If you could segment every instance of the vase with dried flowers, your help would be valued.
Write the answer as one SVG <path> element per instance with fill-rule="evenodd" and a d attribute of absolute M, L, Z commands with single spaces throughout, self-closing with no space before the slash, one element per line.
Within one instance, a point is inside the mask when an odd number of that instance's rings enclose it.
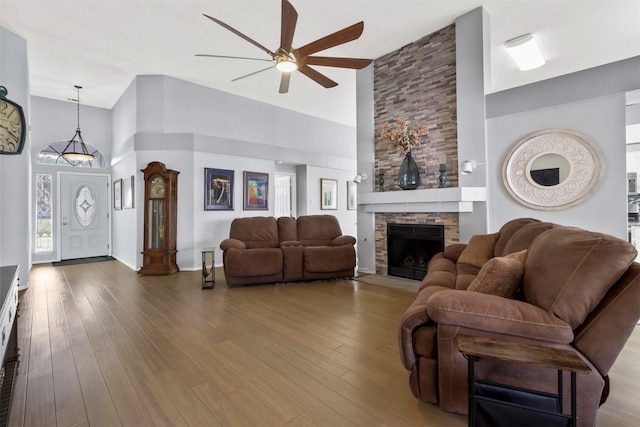
<path fill-rule="evenodd" d="M 412 156 L 412 150 L 419 144 L 421 136 L 425 134 L 427 130 L 426 126 L 415 127 L 412 121 L 399 118 L 396 121 L 396 126 L 392 128 L 388 124 L 384 124 L 380 129 L 382 140 L 390 142 L 390 149 L 397 150 L 406 154 L 401 164 L 398 179 L 399 186 L 404 190 L 416 189 L 420 184 L 420 174 L 416 163 Z"/>

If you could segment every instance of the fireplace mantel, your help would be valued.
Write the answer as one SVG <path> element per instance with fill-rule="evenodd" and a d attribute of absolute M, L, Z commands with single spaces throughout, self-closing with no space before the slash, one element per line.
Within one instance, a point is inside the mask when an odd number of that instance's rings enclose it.
<path fill-rule="evenodd" d="M 442 188 L 364 193 L 358 193 L 358 204 L 363 206 L 364 212 L 473 212 L 473 202 L 486 202 L 486 187 L 453 187 L 451 188 Z"/>

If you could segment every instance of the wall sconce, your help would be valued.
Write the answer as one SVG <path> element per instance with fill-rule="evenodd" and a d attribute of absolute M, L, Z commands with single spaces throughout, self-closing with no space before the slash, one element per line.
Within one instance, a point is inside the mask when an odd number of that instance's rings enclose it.
<path fill-rule="evenodd" d="M 508 52 L 520 70 L 525 71 L 531 70 L 542 66 L 546 62 L 534 39 L 532 34 L 526 34 L 509 40 L 504 43 L 504 44 Z"/>
<path fill-rule="evenodd" d="M 463 175 L 467 175 L 472 174 L 475 168 L 479 165 L 484 165 L 487 163 L 478 163 L 474 160 L 467 160 L 462 163 L 461 168 L 461 172 Z"/>
<path fill-rule="evenodd" d="M 353 182 L 360 184 L 362 180 L 366 180 L 368 176 L 367 175 L 366 173 L 359 173 L 354 177 Z"/>

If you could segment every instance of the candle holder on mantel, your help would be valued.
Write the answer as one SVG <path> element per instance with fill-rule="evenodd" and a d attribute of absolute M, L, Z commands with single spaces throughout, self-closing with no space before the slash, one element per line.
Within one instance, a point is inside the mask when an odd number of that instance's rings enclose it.
<path fill-rule="evenodd" d="M 446 164 L 444 163 L 440 163 L 439 166 L 439 173 L 440 171 L 439 179 L 440 185 L 439 183 L 439 188 L 446 188 L 446 180 L 447 182 L 446 173 Z"/>
<path fill-rule="evenodd" d="M 379 171 L 379 190 L 380 192 L 384 192 L 385 175 L 385 170 L 384 168 L 380 168 Z"/>

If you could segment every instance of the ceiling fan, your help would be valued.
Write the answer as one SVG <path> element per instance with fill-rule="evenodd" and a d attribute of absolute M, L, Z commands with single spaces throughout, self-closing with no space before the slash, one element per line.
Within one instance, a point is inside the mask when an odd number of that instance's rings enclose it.
<path fill-rule="evenodd" d="M 362 69 L 371 63 L 373 59 L 347 58 L 339 57 L 311 56 L 315 53 L 358 39 L 364 30 L 364 22 L 362 21 L 319 39 L 296 49 L 292 47 L 293 39 L 298 16 L 297 12 L 288 0 L 282 0 L 281 36 L 280 47 L 274 52 L 227 24 L 206 14 L 204 16 L 237 35 L 270 55 L 271 59 L 266 59 L 204 54 L 196 54 L 196 56 L 240 59 L 274 62 L 271 66 L 232 80 L 234 81 L 251 76 L 275 67 L 282 72 L 279 93 L 288 93 L 291 71 L 299 71 L 325 88 L 335 87 L 339 84 L 309 66 L 312 65 L 357 69 Z"/>

